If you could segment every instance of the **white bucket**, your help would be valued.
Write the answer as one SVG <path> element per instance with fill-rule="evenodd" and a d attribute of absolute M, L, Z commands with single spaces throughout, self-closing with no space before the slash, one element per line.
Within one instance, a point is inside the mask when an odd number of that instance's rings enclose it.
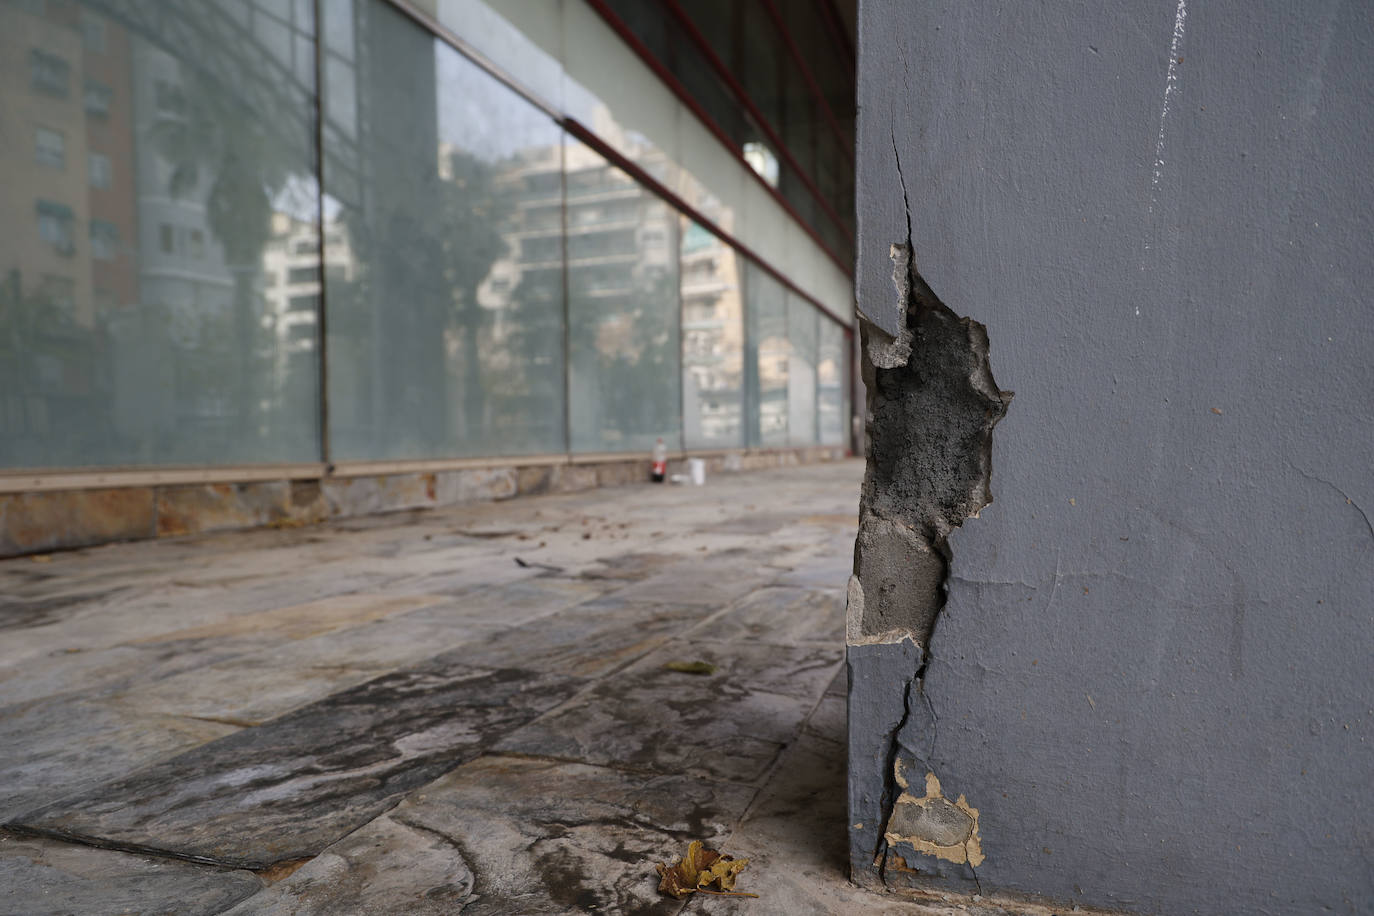
<path fill-rule="evenodd" d="M 692 484 L 699 486 L 704 485 L 705 481 L 705 463 L 704 459 L 696 458 L 691 458 L 687 460 L 690 477 Z"/>

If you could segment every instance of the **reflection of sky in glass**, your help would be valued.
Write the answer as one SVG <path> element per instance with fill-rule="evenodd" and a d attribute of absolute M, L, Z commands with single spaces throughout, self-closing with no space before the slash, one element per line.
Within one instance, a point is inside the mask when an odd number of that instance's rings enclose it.
<path fill-rule="evenodd" d="M 453 145 L 488 161 L 498 161 L 511 157 L 520 151 L 549 146 L 551 120 L 507 88 L 502 86 L 449 46 L 435 40 L 436 70 L 439 88 L 437 103 L 438 133 L 440 143 Z"/>

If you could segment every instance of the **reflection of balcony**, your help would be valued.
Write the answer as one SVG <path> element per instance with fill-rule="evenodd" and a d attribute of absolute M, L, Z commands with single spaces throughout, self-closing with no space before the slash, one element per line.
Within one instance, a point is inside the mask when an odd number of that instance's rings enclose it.
<path fill-rule="evenodd" d="M 602 298 L 625 297 L 631 296 L 635 291 L 634 286 L 616 286 L 609 284 L 586 284 L 575 290 L 578 295 L 588 298 Z"/>
<path fill-rule="evenodd" d="M 630 185 L 621 187 L 568 188 L 567 196 L 570 206 L 574 201 L 579 204 L 630 199 L 635 199 L 644 195 L 637 186 Z"/>
<path fill-rule="evenodd" d="M 733 288 L 728 282 L 714 278 L 697 281 L 684 280 L 681 284 L 681 294 L 684 298 L 691 297 L 717 297 Z"/>
<path fill-rule="evenodd" d="M 560 189 L 556 187 L 551 190 L 547 189 L 528 190 L 519 192 L 515 197 L 515 204 L 522 209 L 533 209 L 540 206 L 555 207 L 562 207 L 562 194 Z"/>
<path fill-rule="evenodd" d="M 683 320 L 682 325 L 683 332 L 699 331 L 704 332 L 714 332 L 719 331 L 724 328 L 726 323 L 723 319 L 715 318 L 704 319 Z"/>
<path fill-rule="evenodd" d="M 567 232 L 571 236 L 614 231 L 633 230 L 639 227 L 640 221 L 637 216 L 626 217 L 622 216 L 612 216 L 612 217 L 586 221 L 570 221 Z"/>

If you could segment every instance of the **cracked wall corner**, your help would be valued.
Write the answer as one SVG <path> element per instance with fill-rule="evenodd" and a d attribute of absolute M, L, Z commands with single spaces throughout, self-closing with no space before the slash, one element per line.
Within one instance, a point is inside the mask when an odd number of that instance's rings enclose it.
<path fill-rule="evenodd" d="M 971 870 L 984 860 L 977 812 L 962 796 L 952 801 L 944 796 L 932 769 L 936 719 L 924 689 L 930 644 L 944 606 L 951 558 L 948 535 L 991 502 L 991 431 L 1007 412 L 1013 394 L 999 389 L 991 372 L 989 335 L 984 326 L 947 308 L 917 273 L 909 241 L 891 245 L 894 283 L 905 304 L 904 326 L 896 338 L 862 320 L 862 369 L 867 388 L 867 462 L 848 598 L 846 629 L 850 675 L 850 838 L 852 877 L 859 883 L 906 886 L 935 877 L 954 889 L 977 878 Z M 928 773 L 926 794 L 918 797 L 897 782 L 904 766 Z"/>

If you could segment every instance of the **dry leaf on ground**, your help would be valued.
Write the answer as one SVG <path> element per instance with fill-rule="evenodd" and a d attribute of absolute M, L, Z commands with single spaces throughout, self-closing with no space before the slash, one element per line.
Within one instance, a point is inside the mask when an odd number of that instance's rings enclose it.
<path fill-rule="evenodd" d="M 661 878 L 659 891 L 681 900 L 692 893 L 701 892 L 714 895 L 756 897 L 756 894 L 733 891 L 739 874 L 748 865 L 749 859 L 737 859 L 706 847 L 699 841 L 691 841 L 686 854 L 672 866 L 660 862 L 656 867 Z"/>
<path fill-rule="evenodd" d="M 705 661 L 699 660 L 695 661 L 671 661 L 665 664 L 664 668 L 680 673 L 699 675 L 711 675 L 717 671 L 717 666 Z"/>

